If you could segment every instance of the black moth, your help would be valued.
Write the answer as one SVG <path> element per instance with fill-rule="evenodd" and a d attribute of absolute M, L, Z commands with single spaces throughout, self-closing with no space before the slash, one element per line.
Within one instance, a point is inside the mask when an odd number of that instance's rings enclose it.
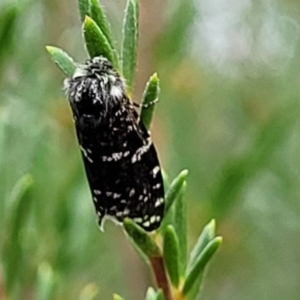
<path fill-rule="evenodd" d="M 155 148 L 146 129 L 140 120 L 133 104 L 126 95 L 124 82 L 120 75 L 113 69 L 112 65 L 106 58 L 99 56 L 88 60 L 82 65 L 78 66 L 72 78 L 66 79 L 64 85 L 72 109 L 79 145 L 81 150 L 87 176 L 99 222 L 100 228 L 103 228 L 103 221 L 109 217 L 121 224 L 125 216 L 132 219 L 147 231 L 151 231 L 159 227 L 162 220 L 164 209 L 164 190 L 161 172 Z"/>

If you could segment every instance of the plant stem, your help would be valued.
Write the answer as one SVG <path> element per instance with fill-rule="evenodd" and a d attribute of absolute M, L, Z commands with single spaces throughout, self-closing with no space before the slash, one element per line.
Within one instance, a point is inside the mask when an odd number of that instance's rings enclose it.
<path fill-rule="evenodd" d="M 157 257 L 152 257 L 151 256 L 150 261 L 153 271 L 156 281 L 158 288 L 162 289 L 164 296 L 165 300 L 173 300 L 173 298 L 170 289 L 169 283 L 167 278 L 166 271 L 164 264 L 163 257 L 161 256 Z"/>

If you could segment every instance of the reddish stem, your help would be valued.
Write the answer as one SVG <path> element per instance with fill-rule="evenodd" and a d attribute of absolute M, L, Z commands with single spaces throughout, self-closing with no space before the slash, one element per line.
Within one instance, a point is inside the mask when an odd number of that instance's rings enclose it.
<path fill-rule="evenodd" d="M 158 288 L 162 289 L 164 296 L 165 300 L 172 300 L 172 297 L 170 289 L 169 284 L 167 277 L 163 259 L 160 255 L 159 257 L 152 257 L 151 256 L 150 261 L 154 274 Z"/>

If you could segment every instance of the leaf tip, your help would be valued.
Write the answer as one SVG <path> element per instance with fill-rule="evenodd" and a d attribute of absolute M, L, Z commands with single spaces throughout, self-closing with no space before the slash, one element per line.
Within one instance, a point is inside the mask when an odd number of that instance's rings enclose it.
<path fill-rule="evenodd" d="M 215 219 L 212 219 L 208 225 L 213 233 L 215 234 L 216 228 L 216 223 Z"/>
<path fill-rule="evenodd" d="M 93 23 L 93 22 L 92 18 L 87 15 L 86 15 L 84 19 L 84 24 L 88 25 L 92 23 Z"/>
<path fill-rule="evenodd" d="M 151 77 L 151 81 L 154 82 L 158 82 L 159 80 L 157 72 L 155 72 Z"/>
<path fill-rule="evenodd" d="M 219 247 L 223 242 L 223 237 L 219 236 L 215 238 L 215 241 L 218 246 Z"/>
<path fill-rule="evenodd" d="M 185 177 L 186 178 L 188 176 L 189 172 L 187 169 L 185 169 L 181 171 L 180 174 L 181 177 Z"/>
<path fill-rule="evenodd" d="M 53 52 L 53 48 L 55 47 L 47 45 L 46 46 L 45 45 L 46 51 L 51 53 L 52 50 Z"/>

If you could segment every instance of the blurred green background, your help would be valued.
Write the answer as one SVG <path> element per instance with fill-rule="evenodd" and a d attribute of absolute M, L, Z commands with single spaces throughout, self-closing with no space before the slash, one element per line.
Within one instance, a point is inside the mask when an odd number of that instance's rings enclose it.
<path fill-rule="evenodd" d="M 300 5 L 299 1 L 209 0 L 174 0 L 170 1 L 140 0 L 140 31 L 138 65 L 134 100 L 138 103 L 150 74 L 157 71 L 161 81 L 161 95 L 152 128 L 152 134 L 163 166 L 172 179 L 183 167 L 190 171 L 187 197 L 189 213 L 190 245 L 194 243 L 203 226 L 212 218 L 216 218 L 219 234 L 224 237 L 224 244 L 210 265 L 200 299 L 213 300 L 300 299 L 300 103 L 299 99 L 300 69 Z M 12 274 L 11 299 L 46 299 L 45 282 L 53 283 L 53 299 L 86 299 L 98 289 L 99 293 L 95 299 L 111 299 L 113 293 L 119 293 L 129 300 L 143 300 L 147 286 L 152 285 L 151 276 L 126 239 L 121 229 L 110 222 L 105 223 L 105 233 L 100 233 L 97 227 L 95 214 L 75 136 L 70 110 L 62 89 L 63 74 L 51 61 L 45 50 L 45 45 L 54 45 L 64 49 L 80 62 L 87 58 L 83 43 L 76 0 L 1 0 L 0 7 L 0 255 L 0 299 L 5 299 L 4 284 L 8 273 Z M 120 46 L 122 20 L 125 1 L 103 1 L 117 41 Z M 34 180 L 33 187 L 21 207 L 17 207 L 14 187 L 23 174 L 31 174 Z"/>

